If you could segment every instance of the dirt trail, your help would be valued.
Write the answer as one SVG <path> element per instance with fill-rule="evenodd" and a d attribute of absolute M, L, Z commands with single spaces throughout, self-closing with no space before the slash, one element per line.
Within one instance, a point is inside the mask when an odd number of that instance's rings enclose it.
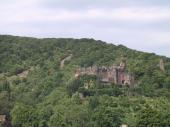
<path fill-rule="evenodd" d="M 64 66 L 65 61 L 70 61 L 73 55 L 71 54 L 65 58 L 62 60 L 61 59 L 60 66 L 61 69 L 65 67 Z"/>
<path fill-rule="evenodd" d="M 26 70 L 21 73 L 16 76 L 19 76 L 21 78 L 26 78 L 29 72 L 29 70 Z"/>
<path fill-rule="evenodd" d="M 27 77 L 29 72 L 34 70 L 34 67 L 33 67 L 29 68 L 29 69 L 24 71 L 21 73 L 16 76 L 19 76 L 21 78 L 26 78 Z"/>

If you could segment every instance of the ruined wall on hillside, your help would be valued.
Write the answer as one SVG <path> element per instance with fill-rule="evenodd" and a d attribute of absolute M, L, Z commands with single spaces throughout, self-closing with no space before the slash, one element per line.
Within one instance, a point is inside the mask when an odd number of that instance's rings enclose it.
<path fill-rule="evenodd" d="M 130 85 L 134 84 L 134 75 L 125 71 L 125 64 L 121 63 L 120 66 L 115 66 L 115 65 L 108 67 L 103 66 L 101 67 L 94 66 L 85 68 L 80 68 L 76 70 L 75 76 L 76 78 L 83 75 L 93 75 L 97 76 L 98 79 L 102 82 L 109 83 L 113 83 L 123 85 Z"/>

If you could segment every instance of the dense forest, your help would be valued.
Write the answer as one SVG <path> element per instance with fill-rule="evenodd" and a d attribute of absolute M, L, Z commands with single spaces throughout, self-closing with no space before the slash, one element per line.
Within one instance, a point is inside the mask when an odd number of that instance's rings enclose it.
<path fill-rule="evenodd" d="M 153 53 L 146 53 L 130 49 L 122 45 L 115 45 L 106 43 L 99 40 L 89 39 L 84 38 L 82 39 L 46 38 L 42 39 L 1 35 L 0 38 L 0 115 L 6 115 L 6 122 L 0 122 L 0 126 L 25 127 L 118 127 L 124 124 L 129 126 L 127 127 L 170 127 L 170 58 L 163 56 L 159 56 Z M 135 76 L 135 84 L 132 86 L 121 85 L 115 84 L 106 85 L 101 82 L 99 82 L 95 76 L 85 75 L 75 80 L 74 74 L 77 67 L 104 66 L 118 65 L 123 57 L 127 62 L 126 70 L 133 73 Z M 60 65 L 62 60 L 71 55 L 70 60 L 65 61 L 63 67 Z M 163 67 L 161 70 L 159 63 L 161 59 L 163 62 Z M 87 84 L 93 86 L 88 89 L 83 88 Z"/>

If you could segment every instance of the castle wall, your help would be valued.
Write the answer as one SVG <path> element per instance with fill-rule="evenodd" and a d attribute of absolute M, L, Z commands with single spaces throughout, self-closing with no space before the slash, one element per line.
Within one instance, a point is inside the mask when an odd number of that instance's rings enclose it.
<path fill-rule="evenodd" d="M 125 68 L 121 66 L 116 66 L 106 67 L 102 66 L 104 67 L 91 66 L 93 67 L 84 68 L 80 68 L 76 70 L 75 78 L 76 77 L 84 75 L 96 75 L 99 79 L 102 82 L 109 83 L 113 83 L 123 85 L 127 84 L 128 85 L 134 84 L 134 76 L 132 74 L 128 73 L 125 72 Z"/>

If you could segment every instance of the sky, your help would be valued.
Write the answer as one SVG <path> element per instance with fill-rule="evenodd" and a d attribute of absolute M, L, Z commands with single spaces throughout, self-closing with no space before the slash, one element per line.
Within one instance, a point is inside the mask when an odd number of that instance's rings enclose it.
<path fill-rule="evenodd" d="M 170 57 L 170 0 L 0 0 L 0 34 L 2 35 L 6 34 L 11 35 L 24 36 L 28 36 L 42 38 L 52 37 L 59 38 L 93 38 L 97 40 L 101 40 L 110 43 L 117 44 L 115 45 L 121 44 L 133 49 L 164 55 Z"/>

